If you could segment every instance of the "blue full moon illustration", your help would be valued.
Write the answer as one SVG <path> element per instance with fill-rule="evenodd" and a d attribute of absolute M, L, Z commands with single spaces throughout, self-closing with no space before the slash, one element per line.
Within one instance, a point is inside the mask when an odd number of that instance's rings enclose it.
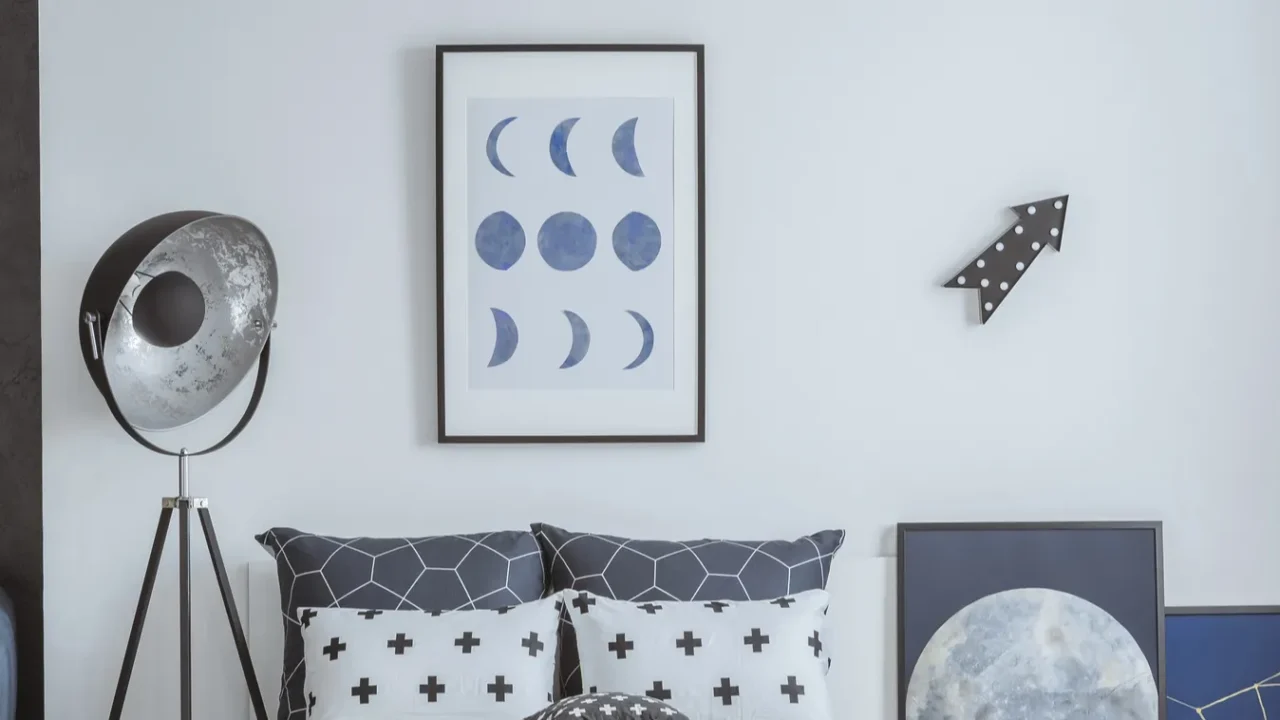
<path fill-rule="evenodd" d="M 628 174 L 638 177 L 645 177 L 636 153 L 635 142 L 635 130 L 639 118 L 631 118 L 620 125 L 615 132 L 612 139 L 612 151 L 616 162 Z"/>
<path fill-rule="evenodd" d="M 563 311 L 571 327 L 572 339 L 570 351 L 560 367 L 562 369 L 572 368 L 581 362 L 587 353 L 590 345 L 590 331 L 584 320 L 577 314 L 568 310 Z"/>
<path fill-rule="evenodd" d="M 631 315 L 640 327 L 642 336 L 642 345 L 638 355 L 633 361 L 624 368 L 624 370 L 631 370 L 638 367 L 648 360 L 653 350 L 654 342 L 654 334 L 652 326 L 646 318 L 641 314 L 631 310 L 625 311 Z"/>
<path fill-rule="evenodd" d="M 495 343 L 488 367 L 493 367 L 501 365 L 509 360 L 517 349 L 519 337 L 518 329 L 512 317 L 504 311 L 497 308 L 491 308 L 496 330 Z"/>
<path fill-rule="evenodd" d="M 569 160 L 567 149 L 567 145 L 570 133 L 580 118 L 569 118 L 558 124 L 551 134 L 549 146 L 550 156 L 554 165 L 565 175 L 577 177 Z"/>
<path fill-rule="evenodd" d="M 501 173 L 509 177 L 514 177 L 512 173 L 507 169 L 500 159 L 497 148 L 498 141 L 503 130 L 512 122 L 518 118 L 513 116 L 500 121 L 493 127 L 488 136 L 486 144 L 486 154 L 492 166 Z"/>
<path fill-rule="evenodd" d="M 579 214 L 565 211 L 552 215 L 542 225 L 538 234 L 538 246 L 540 254 L 548 265 L 554 269 L 564 271 L 573 271 L 585 266 L 593 257 L 596 249 L 597 239 L 596 231 L 588 219 Z"/>
<path fill-rule="evenodd" d="M 625 266 L 634 271 L 640 271 L 652 264 L 658 256 L 662 245 L 661 234 L 655 221 L 645 214 L 638 212 L 631 212 L 621 219 L 615 227 L 613 233 L 613 247 L 616 255 Z"/>
<path fill-rule="evenodd" d="M 1110 720 L 1157 720 L 1159 696 L 1154 675 L 1144 653 L 1128 630 L 1106 611 L 1080 597 L 1060 591 L 1037 588 L 1023 588 L 991 594 L 973 602 L 948 618 L 929 640 L 915 664 L 906 691 L 905 720 L 946 720 L 953 718 L 992 720 L 1075 720 L 1089 717 Z"/>
<path fill-rule="evenodd" d="M 513 266 L 522 256 L 526 243 L 525 234 L 521 225 L 513 216 L 506 212 L 498 211 L 486 217 L 480 224 L 476 232 L 475 243 L 478 254 L 485 263 L 497 270 L 506 270 Z"/>

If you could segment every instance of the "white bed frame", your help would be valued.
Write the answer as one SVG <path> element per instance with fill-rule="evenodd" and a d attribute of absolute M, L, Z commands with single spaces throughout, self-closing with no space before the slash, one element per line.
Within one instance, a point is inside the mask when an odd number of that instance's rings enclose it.
<path fill-rule="evenodd" d="M 837 557 L 828 587 L 832 595 L 827 636 L 834 662 L 828 680 L 832 695 L 833 715 L 836 720 L 894 720 L 896 716 L 896 563 L 894 558 L 844 559 Z M 247 589 L 244 616 L 252 657 L 270 717 L 274 719 L 278 700 L 283 647 L 283 633 L 280 616 L 278 584 L 274 561 L 248 563 L 244 568 Z M 251 708 L 246 707 L 246 717 L 253 720 Z"/>

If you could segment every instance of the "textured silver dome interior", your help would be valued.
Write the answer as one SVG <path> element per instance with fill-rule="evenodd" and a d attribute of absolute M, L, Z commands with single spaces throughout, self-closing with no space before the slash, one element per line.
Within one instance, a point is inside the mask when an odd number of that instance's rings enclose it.
<path fill-rule="evenodd" d="M 137 429 L 155 431 L 174 429 L 198 419 L 223 401 L 242 381 L 258 357 L 271 332 L 276 309 L 278 276 L 274 254 L 264 234 L 248 220 L 228 215 L 210 215 L 184 225 L 160 241 L 139 264 L 123 289 L 104 329 L 103 362 L 111 392 L 128 422 Z M 204 297 L 204 319 L 193 338 L 175 347 L 160 347 L 146 342 L 133 325 L 132 308 L 138 294 L 150 279 L 167 272 L 178 272 L 194 280 Z"/>

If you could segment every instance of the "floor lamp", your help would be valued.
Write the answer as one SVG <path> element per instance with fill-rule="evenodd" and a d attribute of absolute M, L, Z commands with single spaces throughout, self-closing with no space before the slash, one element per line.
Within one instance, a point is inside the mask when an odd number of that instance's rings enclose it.
<path fill-rule="evenodd" d="M 256 718 L 268 719 L 206 500 L 189 495 L 188 459 L 224 448 L 247 426 L 259 404 L 266 381 L 276 305 L 278 275 L 274 255 L 262 231 L 245 219 L 211 212 L 189 211 L 160 215 L 131 228 L 105 251 L 87 281 L 80 308 L 81 348 L 88 371 L 116 421 L 130 437 L 149 450 L 178 460 L 178 495 L 164 498 L 109 718 L 120 720 L 171 519 L 176 510 L 179 522 L 180 669 L 181 720 L 192 719 L 192 678 L 190 556 L 190 511 L 194 509 L 199 517 Z M 251 398 L 235 427 L 218 443 L 197 452 L 167 450 L 149 441 L 141 432 L 170 430 L 193 422 L 224 401 L 257 362 L 257 370 Z"/>

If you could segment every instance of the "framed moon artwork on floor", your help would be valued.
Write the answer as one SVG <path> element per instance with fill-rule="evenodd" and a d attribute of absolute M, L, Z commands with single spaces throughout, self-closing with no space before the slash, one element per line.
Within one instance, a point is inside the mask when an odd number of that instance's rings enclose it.
<path fill-rule="evenodd" d="M 705 435 L 704 369 L 705 321 L 703 47 L 694 45 L 458 45 L 437 47 L 437 272 L 438 438 L 442 442 L 702 442 Z"/>
<path fill-rule="evenodd" d="M 1167 693 L 1169 720 L 1262 720 L 1280 718 L 1280 606 L 1215 606 L 1211 607 L 1166 607 L 1167 667 Z"/>
<path fill-rule="evenodd" d="M 898 606 L 899 712 L 901 720 L 944 720 L 951 718 L 1066 720 L 1078 718 L 1124 718 L 1128 720 L 1164 720 L 1164 633 L 1161 524 L 1157 522 L 1075 522 L 1071 523 L 973 523 L 899 524 L 898 529 Z"/>

